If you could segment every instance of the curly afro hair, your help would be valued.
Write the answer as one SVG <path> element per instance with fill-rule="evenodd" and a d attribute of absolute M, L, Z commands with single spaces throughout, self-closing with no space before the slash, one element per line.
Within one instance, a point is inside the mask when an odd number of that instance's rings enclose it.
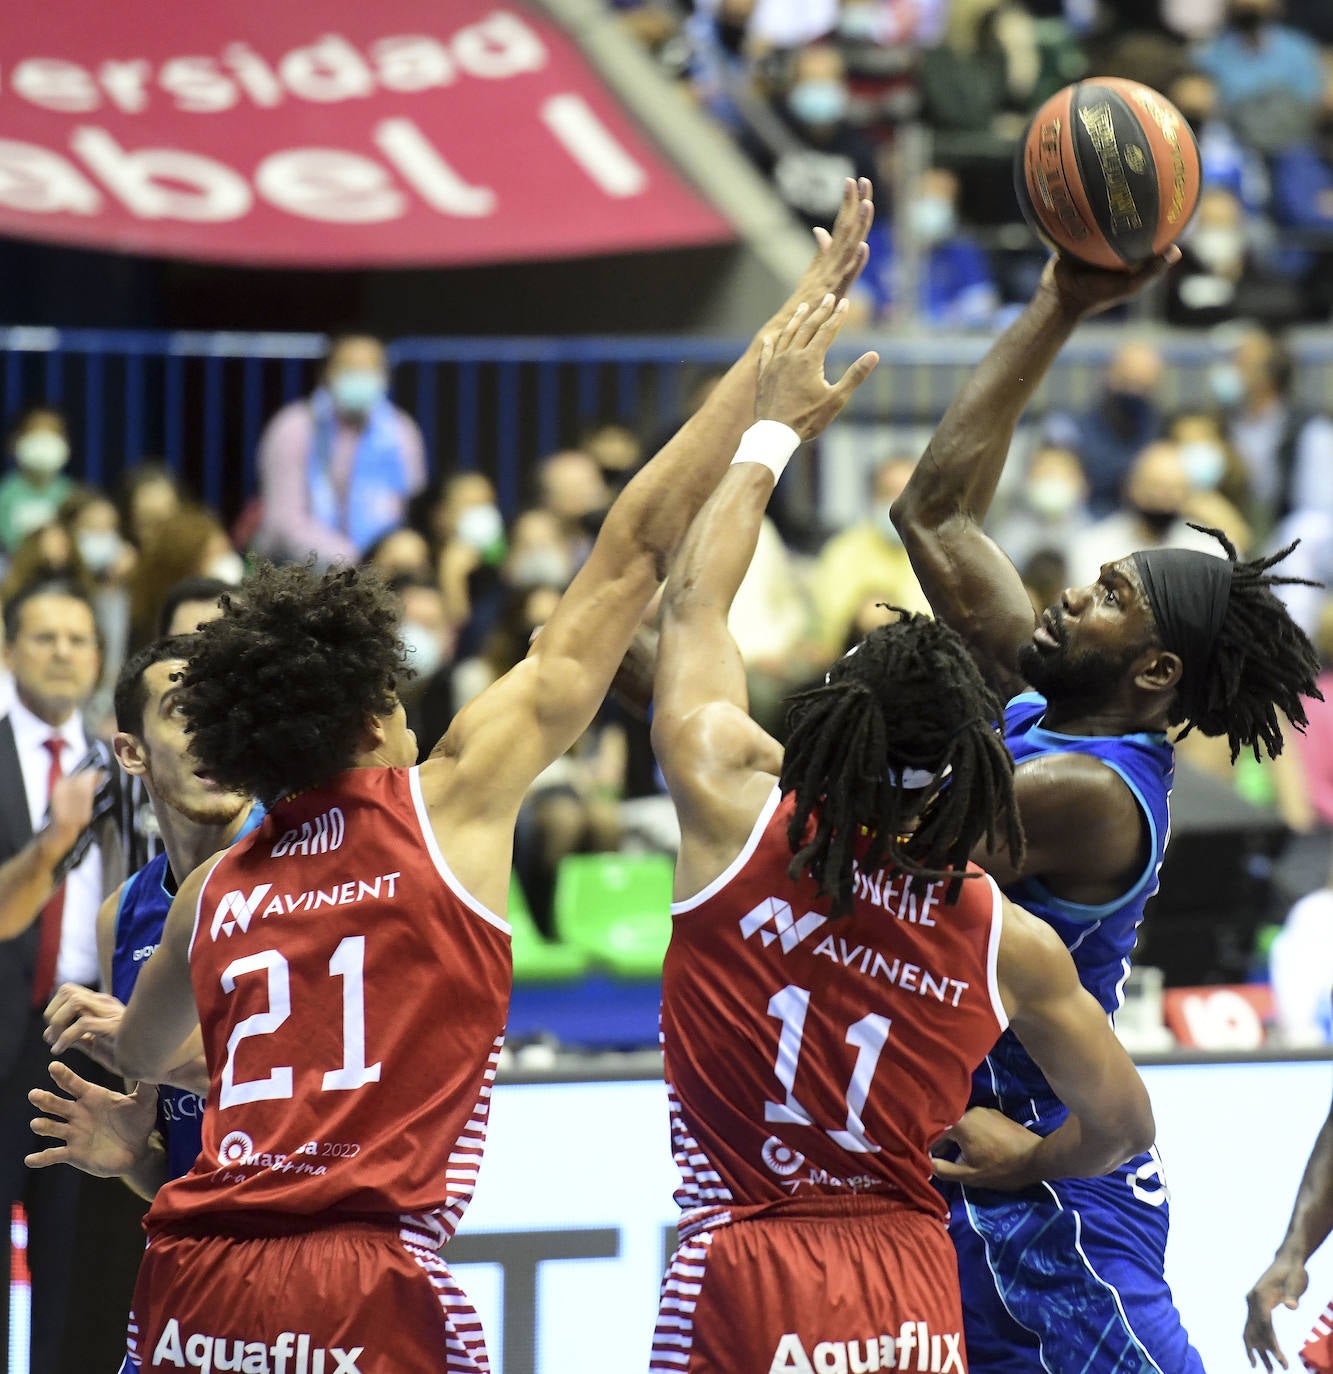
<path fill-rule="evenodd" d="M 291 793 L 319 787 L 352 764 L 361 747 L 366 723 L 395 709 L 397 683 L 407 675 L 394 597 L 377 577 L 346 566 L 319 575 L 310 565 L 264 566 L 245 582 L 243 597 L 223 596 L 223 617 L 203 625 L 193 636 L 180 699 L 193 750 L 202 770 L 222 786 L 270 804 Z"/>

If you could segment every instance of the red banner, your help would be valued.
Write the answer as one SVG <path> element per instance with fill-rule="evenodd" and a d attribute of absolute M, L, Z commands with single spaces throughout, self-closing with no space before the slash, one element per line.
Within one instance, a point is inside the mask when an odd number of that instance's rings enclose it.
<path fill-rule="evenodd" d="M 222 0 L 39 0 L 6 6 L 0 33 L 0 233 L 117 250 L 222 261 L 335 267 L 458 264 L 587 255 L 716 242 L 732 237 L 727 223 L 674 173 L 619 108 L 572 42 L 548 20 L 519 5 L 496 6 L 481 0 L 321 0 L 318 5 Z"/>

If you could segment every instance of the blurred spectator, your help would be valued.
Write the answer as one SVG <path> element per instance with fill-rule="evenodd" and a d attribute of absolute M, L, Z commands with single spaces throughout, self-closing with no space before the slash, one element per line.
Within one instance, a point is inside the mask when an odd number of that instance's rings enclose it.
<path fill-rule="evenodd" d="M 1292 731 L 1292 737 L 1303 767 L 1308 798 L 1318 825 L 1333 831 L 1333 596 L 1324 593 L 1313 639 L 1321 661 L 1321 672 L 1316 682 L 1324 697 L 1324 701 L 1310 700 L 1306 702 L 1309 724 L 1304 732 Z"/>
<path fill-rule="evenodd" d="M 388 399 L 388 366 L 382 343 L 366 335 L 345 335 L 332 343 L 321 384 L 309 398 L 289 403 L 270 420 L 260 438 L 258 457 L 263 513 L 255 549 L 273 558 L 301 560 L 313 553 L 321 567 L 339 561 L 356 562 L 384 532 L 403 523 L 409 498 L 427 483 L 424 445 L 415 421 Z"/>
<path fill-rule="evenodd" d="M 1189 527 L 1191 491 L 1179 446 L 1162 440 L 1149 445 L 1136 457 L 1126 481 L 1124 508 L 1089 526 L 1069 545 L 1069 578 L 1072 585 L 1085 585 L 1096 579 L 1102 566 L 1118 560 L 1137 550 L 1170 547 L 1187 548 L 1221 556 L 1224 552 L 1216 540 Z"/>
<path fill-rule="evenodd" d="M 579 448 L 590 455 L 596 461 L 609 488 L 616 492 L 623 488 L 642 464 L 644 457 L 642 444 L 637 435 L 625 425 L 615 422 L 604 422 L 585 432 L 580 441 Z"/>
<path fill-rule="evenodd" d="M 924 322 L 943 328 L 962 329 L 984 328 L 993 322 L 1000 300 L 986 253 L 975 240 L 958 226 L 959 181 L 955 174 L 943 168 L 929 168 L 911 190 L 906 207 L 907 227 L 921 253 L 912 295 L 916 312 Z M 873 296 L 878 317 L 901 313 L 903 261 L 890 219 L 886 217 L 873 226 L 870 243 L 871 259 L 862 281 Z"/>
<path fill-rule="evenodd" d="M 1202 193 L 1195 222 L 1180 243 L 1182 258 L 1170 271 L 1165 309 L 1167 323 L 1190 327 L 1207 327 L 1239 319 L 1255 320 L 1277 328 L 1305 317 L 1317 305 L 1298 279 L 1269 267 L 1249 246 L 1244 208 L 1231 191 L 1215 185 Z"/>
<path fill-rule="evenodd" d="M 25 411 L 12 430 L 9 446 L 16 468 L 0 480 L 0 549 L 12 554 L 26 535 L 54 520 L 60 505 L 71 489 L 71 481 L 62 473 L 70 458 L 70 447 L 64 417 L 57 411 L 43 406 Z"/>
<path fill-rule="evenodd" d="M 454 633 L 440 588 L 431 575 L 405 574 L 392 579 L 389 584 L 401 601 L 400 635 L 407 652 L 407 661 L 413 675 L 400 685 L 399 696 L 405 707 L 408 725 L 416 732 L 420 758 L 424 760 L 447 730 L 454 712 L 452 682 Z"/>
<path fill-rule="evenodd" d="M 1182 461 L 1192 488 L 1199 492 L 1216 491 L 1240 512 L 1253 520 L 1253 503 L 1248 473 L 1242 459 L 1227 435 L 1223 418 L 1215 411 L 1186 411 L 1175 415 L 1168 428 L 1167 437 L 1180 446 Z"/>
<path fill-rule="evenodd" d="M 1329 996 L 1333 980 L 1333 873 L 1325 885 L 1300 898 L 1292 907 L 1270 949 L 1270 979 L 1274 997 L 1275 1018 L 1282 1045 L 1300 1048 L 1319 1046 L 1333 1040 L 1333 999 Z"/>
<path fill-rule="evenodd" d="M 996 522 L 992 537 L 1020 570 L 1039 550 L 1051 550 L 1066 560 L 1070 544 L 1092 523 L 1088 505 L 1089 485 L 1077 455 L 1070 449 L 1052 444 L 1040 444 L 1028 459 L 1024 481 L 1013 506 Z"/>
<path fill-rule="evenodd" d="M 798 50 L 791 61 L 790 74 L 776 109 L 782 128 L 747 134 L 742 141 L 748 153 L 771 180 L 780 198 L 809 225 L 830 225 L 838 210 L 846 177 L 878 177 L 875 151 L 866 137 L 848 118 L 850 95 L 843 57 L 836 47 L 828 43 L 816 43 Z"/>
<path fill-rule="evenodd" d="M 1020 575 L 1034 612 L 1039 615 L 1058 601 L 1065 588 L 1070 585 L 1069 563 L 1064 554 L 1058 550 L 1050 548 L 1037 548 L 1020 566 Z"/>
<path fill-rule="evenodd" d="M 685 26 L 689 49 L 688 75 L 695 96 L 706 109 L 729 128 L 738 129 L 743 124 L 734 92 L 749 85 L 750 25 L 756 0 L 698 0 Z"/>
<path fill-rule="evenodd" d="M 1089 507 L 1095 516 L 1107 515 L 1118 505 L 1127 475 L 1137 456 L 1159 431 L 1160 415 L 1156 400 L 1163 370 L 1162 357 L 1148 344 L 1132 342 L 1121 347 L 1109 362 L 1102 399 L 1093 409 L 1081 415 L 1055 415 L 1046 423 L 1046 441 L 1073 450 L 1079 457 L 1089 483 Z"/>
<path fill-rule="evenodd" d="M 909 611 L 928 613 L 929 606 L 917 582 L 900 537 L 890 517 L 891 506 L 906 485 L 916 462 L 909 457 L 890 457 L 875 469 L 870 494 L 870 517 L 829 538 L 819 555 L 812 575 L 811 593 L 817 618 L 816 633 L 827 655 L 835 654 L 846 641 L 854 617 L 870 597 Z"/>
<path fill-rule="evenodd" d="M 118 484 L 117 504 L 119 509 L 121 530 L 136 549 L 144 549 L 164 524 L 179 512 L 184 502 L 184 496 L 178 479 L 165 465 L 155 461 L 145 461 L 127 469 L 122 475 Z"/>
<path fill-rule="evenodd" d="M 1027 111 L 1042 68 L 1032 18 L 1015 0 L 952 0 L 942 44 L 921 54 L 919 81 L 925 121 L 938 130 L 989 132 L 998 116 L 1007 111 Z"/>
<path fill-rule="evenodd" d="M 1196 65 L 1215 79 L 1224 111 L 1243 143 L 1264 153 L 1274 153 L 1309 142 L 1314 130 L 1324 92 L 1325 79 L 1319 46 L 1307 35 L 1277 22 L 1281 0 L 1229 0 L 1226 28 L 1196 53 Z"/>
<path fill-rule="evenodd" d="M 766 518 L 762 523 L 754 557 L 732 604 L 728 624 L 746 670 L 752 716 L 766 731 L 781 731 L 784 714 L 783 699 L 818 666 L 822 666 L 822 656 L 812 640 L 812 611 L 791 555 L 772 520 Z"/>
<path fill-rule="evenodd" d="M 239 585 L 244 575 L 244 563 L 231 545 L 223 526 L 212 513 L 200 506 L 185 506 L 157 530 L 148 545 L 142 550 L 130 582 L 130 652 L 155 637 L 163 607 L 172 588 L 184 579 L 203 576 L 215 578 L 230 585 Z"/>
<path fill-rule="evenodd" d="M 592 456 L 580 450 L 571 449 L 558 452 L 543 459 L 538 468 L 539 506 L 554 516 L 559 523 L 562 537 L 573 568 L 577 570 L 586 558 L 606 510 L 610 506 L 611 495 L 599 466 Z"/>
<path fill-rule="evenodd" d="M 61 506 L 60 522 L 71 536 L 88 579 L 95 616 L 102 643 L 102 674 L 94 700 L 93 720 L 109 717 L 115 683 L 126 654 L 129 634 L 129 580 L 137 559 L 133 549 L 121 538 L 119 514 L 112 500 L 90 488 L 76 488 Z"/>
<path fill-rule="evenodd" d="M 1252 329 L 1240 338 L 1228 358 L 1211 367 L 1208 378 L 1218 402 L 1228 410 L 1227 434 L 1245 463 L 1261 530 L 1294 511 L 1333 512 L 1333 424 L 1327 416 L 1301 404 L 1294 398 L 1294 361 L 1284 343 L 1263 329 Z"/>
<path fill-rule="evenodd" d="M 163 600 L 158 626 L 159 636 L 165 637 L 192 633 L 203 624 L 222 615 L 220 597 L 235 590 L 234 584 L 210 577 L 189 577 L 177 583 L 169 589 Z"/>
<path fill-rule="evenodd" d="M 1265 208 L 1269 197 L 1268 175 L 1263 160 L 1251 150 L 1245 148 L 1220 112 L 1216 84 L 1207 73 L 1190 70 L 1179 75 L 1167 90 L 1168 96 L 1189 124 L 1199 145 L 1203 187 L 1218 186 L 1234 194 L 1249 211 Z"/>
<path fill-rule="evenodd" d="M 423 577 L 434 580 L 430 547 L 425 537 L 413 528 L 404 525 L 381 536 L 368 551 L 363 561 L 365 565 L 373 569 L 386 582 L 400 576 Z"/>
<path fill-rule="evenodd" d="M 0 603 L 6 604 L 24 589 L 38 582 L 61 580 L 74 584 L 86 599 L 91 596 L 92 585 L 71 533 L 57 521 L 32 531 L 23 539 L 15 550 L 0 588 Z"/>
<path fill-rule="evenodd" d="M 575 569 L 564 536 L 561 522 L 549 510 L 535 509 L 523 513 L 515 521 L 510 532 L 510 541 L 504 569 L 504 577 L 507 584 L 520 589 L 547 587 L 563 590 L 572 579 Z"/>

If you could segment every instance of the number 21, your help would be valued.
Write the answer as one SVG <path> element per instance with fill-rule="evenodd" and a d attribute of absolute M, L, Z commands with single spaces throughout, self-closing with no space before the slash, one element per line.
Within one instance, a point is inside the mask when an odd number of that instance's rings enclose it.
<path fill-rule="evenodd" d="M 826 1128 L 826 1132 L 835 1143 L 848 1151 L 872 1153 L 882 1148 L 867 1139 L 862 1118 L 874 1074 L 891 1029 L 891 1018 L 871 1013 L 854 1022 L 846 1031 L 845 1042 L 857 1050 L 857 1057 L 846 1095 L 847 1115 L 845 1129 Z M 765 1102 L 765 1122 L 815 1125 L 811 1115 L 795 1098 L 794 1087 L 810 996 L 809 990 L 790 985 L 771 997 L 767 1014 L 782 1022 L 774 1073 L 787 1095 L 783 1103 Z"/>
<path fill-rule="evenodd" d="M 230 995 L 235 989 L 237 977 L 264 970 L 268 983 L 268 1009 L 239 1020 L 229 1036 L 219 1098 L 220 1110 L 254 1101 L 287 1099 L 293 1095 L 293 1067 L 276 1065 L 265 1078 L 234 1081 L 236 1052 L 243 1039 L 272 1034 L 287 1021 L 291 1013 L 290 984 L 287 961 L 277 950 L 268 950 L 233 961 L 221 974 L 222 991 Z M 382 1062 L 367 1066 L 365 1060 L 364 972 L 365 936 L 345 937 L 329 959 L 329 975 L 343 979 L 343 1065 L 324 1074 L 321 1087 L 326 1091 L 351 1090 L 380 1080 Z"/>

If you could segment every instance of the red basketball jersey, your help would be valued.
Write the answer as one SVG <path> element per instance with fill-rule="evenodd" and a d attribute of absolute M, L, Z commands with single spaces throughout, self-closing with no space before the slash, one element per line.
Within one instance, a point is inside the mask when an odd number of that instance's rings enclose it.
<path fill-rule="evenodd" d="M 873 1192 L 942 1218 L 947 1210 L 931 1184 L 929 1147 L 966 1110 L 972 1073 L 1008 1024 L 996 985 L 995 963 L 1001 927 L 999 891 L 987 874 L 964 882 L 958 902 L 946 906 L 941 883 L 914 897 L 900 872 L 858 873 L 852 912 L 834 921 L 811 879 L 789 880 L 787 827 L 795 803 L 775 789 L 742 853 L 722 875 L 695 897 L 676 904 L 664 975 L 662 1026 L 675 1156 L 683 1178 L 676 1200 L 687 1210 L 766 1204 L 786 1197 Z"/>
<path fill-rule="evenodd" d="M 344 772 L 327 787 L 279 803 L 254 833 L 224 854 L 202 889 L 191 947 L 191 970 L 210 1078 L 201 1154 L 192 1172 L 162 1188 L 149 1215 L 149 1226 L 217 1221 L 222 1213 L 328 1214 L 339 1217 L 433 1212 L 446 1233 L 454 1230 L 470 1198 L 484 1145 L 490 1091 L 504 1032 L 512 980 L 508 923 L 467 895 L 447 867 L 431 830 L 417 769 L 363 768 Z"/>

